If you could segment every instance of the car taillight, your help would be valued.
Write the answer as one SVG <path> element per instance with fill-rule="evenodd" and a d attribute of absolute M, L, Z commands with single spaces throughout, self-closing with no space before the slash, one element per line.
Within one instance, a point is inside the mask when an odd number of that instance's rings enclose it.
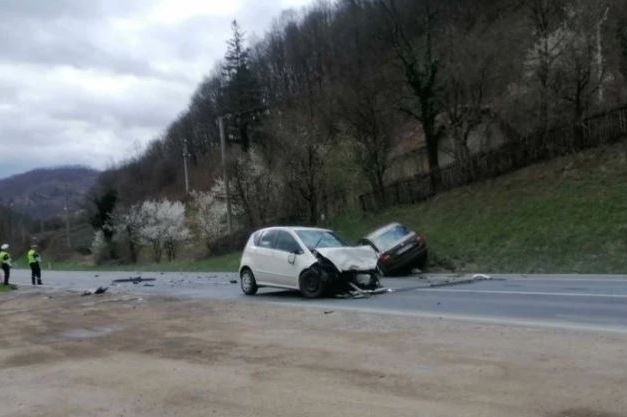
<path fill-rule="evenodd" d="M 391 256 L 388 254 L 384 254 L 379 257 L 379 262 L 384 263 L 384 264 L 390 261 L 391 260 Z"/>

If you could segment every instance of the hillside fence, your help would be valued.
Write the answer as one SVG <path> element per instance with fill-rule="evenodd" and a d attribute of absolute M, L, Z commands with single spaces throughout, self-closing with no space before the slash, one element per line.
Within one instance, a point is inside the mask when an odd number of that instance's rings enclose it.
<path fill-rule="evenodd" d="M 441 183 L 437 191 L 444 191 L 474 182 L 492 178 L 539 162 L 617 141 L 627 135 L 627 105 L 583 119 L 580 125 L 552 129 L 544 134 L 535 134 L 513 138 L 496 149 L 474 154 L 465 163 L 456 162 L 441 169 Z M 392 183 L 385 187 L 385 202 L 378 201 L 373 192 L 359 195 L 359 203 L 362 211 L 373 211 L 394 205 L 415 203 L 429 198 L 435 194 L 432 188 L 430 175 L 426 173 Z"/>

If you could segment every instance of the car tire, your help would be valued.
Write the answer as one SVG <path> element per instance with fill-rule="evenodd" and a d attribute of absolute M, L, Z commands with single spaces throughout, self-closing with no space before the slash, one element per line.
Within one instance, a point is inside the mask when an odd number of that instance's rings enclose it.
<path fill-rule="evenodd" d="M 242 290 L 245 295 L 256 295 L 258 288 L 253 272 L 248 268 L 246 268 L 241 271 L 240 276 L 240 285 Z"/>
<path fill-rule="evenodd" d="M 299 278 L 299 287 L 300 291 L 304 297 L 309 298 L 317 298 L 321 297 L 324 293 L 326 289 L 326 284 L 323 280 L 322 275 L 318 270 L 311 268 L 313 269 L 308 269 L 303 272 L 302 273 Z"/>
<path fill-rule="evenodd" d="M 421 255 L 416 263 L 416 267 L 421 270 L 424 270 L 427 264 L 428 257 L 427 253 L 423 253 L 425 254 Z"/>
<path fill-rule="evenodd" d="M 374 290 L 382 287 L 381 280 L 382 275 L 378 272 L 375 272 L 371 275 L 371 279 L 369 284 L 369 288 L 370 290 Z"/>

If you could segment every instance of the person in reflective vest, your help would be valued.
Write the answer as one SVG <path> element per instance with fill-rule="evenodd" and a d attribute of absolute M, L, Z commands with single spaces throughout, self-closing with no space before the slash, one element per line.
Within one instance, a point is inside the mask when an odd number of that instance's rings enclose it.
<path fill-rule="evenodd" d="M 40 260 L 40 256 L 37 250 L 37 245 L 31 245 L 30 249 L 27 253 L 27 261 L 31 269 L 32 285 L 42 285 L 41 275 Z"/>
<path fill-rule="evenodd" d="M 4 273 L 4 285 L 9 285 L 9 281 L 11 265 L 11 257 L 8 251 L 9 245 L 5 243 L 0 246 L 0 264 L 2 269 Z"/>

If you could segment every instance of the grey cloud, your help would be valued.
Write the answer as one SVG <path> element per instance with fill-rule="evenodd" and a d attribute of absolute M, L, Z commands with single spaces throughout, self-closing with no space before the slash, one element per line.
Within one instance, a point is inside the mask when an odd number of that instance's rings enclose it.
<path fill-rule="evenodd" d="M 196 86 L 224 54 L 232 18 L 238 18 L 247 34 L 263 35 L 282 8 L 303 0 L 263 1 L 247 0 L 236 16 L 195 16 L 176 23 L 158 22 L 147 23 L 145 15 L 159 0 L 0 0 L 0 141 L 3 151 L 0 157 L 0 177 L 38 167 L 72 164 L 87 164 L 100 169 L 125 158 L 129 150 L 141 146 L 159 135 L 176 116 L 185 109 Z"/>
<path fill-rule="evenodd" d="M 60 18 L 74 18 L 88 21 L 101 18 L 104 15 L 127 16 L 144 9 L 151 4 L 151 0 L 1 0 L 0 7 L 4 16 L 21 19 L 30 19 L 48 21 Z"/>

